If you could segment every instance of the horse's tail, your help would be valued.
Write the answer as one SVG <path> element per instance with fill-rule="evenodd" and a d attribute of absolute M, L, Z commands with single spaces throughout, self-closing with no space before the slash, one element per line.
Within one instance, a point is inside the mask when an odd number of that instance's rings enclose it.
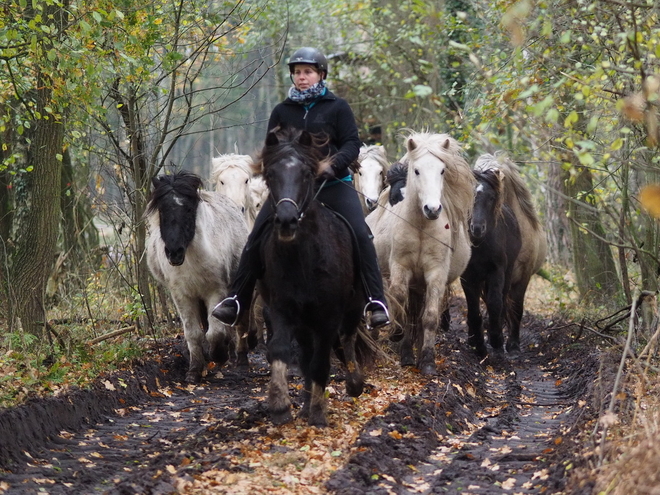
<path fill-rule="evenodd" d="M 357 331 L 355 346 L 356 359 L 361 368 L 368 368 L 378 363 L 387 362 L 393 362 L 392 358 L 388 355 L 374 339 L 371 332 L 366 327 L 364 323 L 359 324 Z"/>

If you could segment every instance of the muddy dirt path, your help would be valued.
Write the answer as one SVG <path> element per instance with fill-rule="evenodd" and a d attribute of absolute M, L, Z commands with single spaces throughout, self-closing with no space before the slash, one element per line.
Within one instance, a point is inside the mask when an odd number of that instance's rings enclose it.
<path fill-rule="evenodd" d="M 571 430 L 594 413 L 588 402 L 589 388 L 598 370 L 596 353 L 587 343 L 576 342 L 568 326 L 529 316 L 524 319 L 523 352 L 514 358 L 487 359 L 480 363 L 466 346 L 462 300 L 454 299 L 452 330 L 438 339 L 439 376 L 430 379 L 390 362 L 370 371 L 368 391 L 355 401 L 345 395 L 341 372 L 338 368 L 330 385 L 330 426 L 324 430 L 308 427 L 300 419 L 279 428 L 270 424 L 265 402 L 269 370 L 262 352 L 251 353 L 252 369 L 245 373 L 225 367 L 220 374 L 211 371 L 200 387 L 182 385 L 184 366 L 180 340 L 162 344 L 157 365 L 149 362 L 133 371 L 101 377 L 95 389 L 88 394 L 37 401 L 0 415 L 0 493 L 103 493 L 107 494 L 226 493 L 335 493 L 339 494 L 468 493 L 565 493 L 566 470 L 574 460 Z M 297 404 L 301 380 L 293 376 L 289 391 Z"/>

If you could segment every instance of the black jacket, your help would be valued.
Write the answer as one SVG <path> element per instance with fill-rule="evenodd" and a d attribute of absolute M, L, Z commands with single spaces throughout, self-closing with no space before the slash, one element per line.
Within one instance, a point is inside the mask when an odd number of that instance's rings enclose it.
<path fill-rule="evenodd" d="M 286 125 L 305 130 L 314 134 L 325 134 L 329 139 L 329 153 L 333 158 L 332 166 L 338 179 L 349 175 L 349 167 L 358 157 L 361 144 L 354 115 L 346 100 L 338 97 L 328 89 L 325 94 L 316 101 L 311 108 L 307 109 L 302 105 L 288 98 L 276 106 L 271 113 L 268 125 L 268 132 L 279 125 Z"/>

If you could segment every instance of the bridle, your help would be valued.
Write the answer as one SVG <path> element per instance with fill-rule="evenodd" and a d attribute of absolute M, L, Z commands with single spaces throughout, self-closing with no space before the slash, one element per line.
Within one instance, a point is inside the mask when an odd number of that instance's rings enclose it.
<path fill-rule="evenodd" d="M 309 199 L 310 195 L 310 191 L 314 186 L 313 182 L 308 188 L 303 201 L 299 207 L 298 203 L 294 199 L 287 197 L 281 198 L 276 201 L 271 191 L 269 191 L 269 195 L 274 204 L 274 209 L 275 211 L 280 204 L 285 203 L 291 203 L 295 208 L 297 212 L 297 218 L 298 222 L 302 221 L 308 208 L 318 196 L 321 190 L 328 180 L 326 179 L 321 185 L 311 199 L 311 202 Z"/>

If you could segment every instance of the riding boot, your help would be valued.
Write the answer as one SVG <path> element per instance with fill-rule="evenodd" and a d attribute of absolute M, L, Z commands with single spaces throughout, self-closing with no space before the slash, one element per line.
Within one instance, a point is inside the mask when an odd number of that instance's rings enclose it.
<path fill-rule="evenodd" d="M 238 266 L 229 290 L 229 295 L 214 307 L 212 315 L 226 325 L 234 326 L 239 322 L 246 310 L 250 309 L 254 290 L 257 281 L 263 274 L 263 266 L 260 255 L 260 243 L 272 212 L 271 201 L 267 200 L 257 216 L 251 233 L 241 254 Z"/>
<path fill-rule="evenodd" d="M 367 313 L 370 311 L 369 328 L 376 329 L 390 323 L 388 308 L 384 293 L 382 278 L 375 249 L 371 239 L 366 239 L 369 241 L 361 243 L 360 247 L 361 269 L 364 286 L 368 301 L 363 312 L 366 318 Z"/>

